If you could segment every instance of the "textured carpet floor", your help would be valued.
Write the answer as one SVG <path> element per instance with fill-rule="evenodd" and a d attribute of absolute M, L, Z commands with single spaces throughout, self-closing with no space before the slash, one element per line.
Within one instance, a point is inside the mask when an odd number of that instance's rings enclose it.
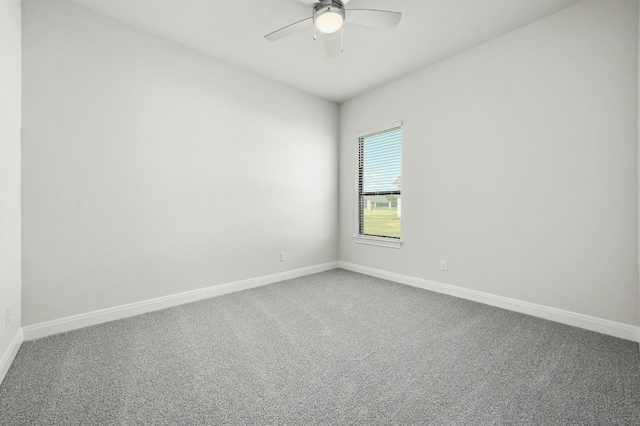
<path fill-rule="evenodd" d="M 640 361 L 635 343 L 342 270 L 335 270 L 24 343 L 0 388 L 0 425 L 96 424 L 425 424 L 640 425 Z"/>

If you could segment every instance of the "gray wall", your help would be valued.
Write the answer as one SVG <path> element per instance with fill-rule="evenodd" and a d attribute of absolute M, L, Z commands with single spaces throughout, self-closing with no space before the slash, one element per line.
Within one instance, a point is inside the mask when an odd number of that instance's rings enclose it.
<path fill-rule="evenodd" d="M 170 294 L 337 260 L 336 228 L 339 216 L 340 260 L 635 325 L 639 325 L 638 242 L 638 20 L 637 1 L 587 1 L 347 103 L 340 108 L 340 213 L 336 209 L 338 107 L 269 81 L 69 3 L 26 0 L 24 21 L 23 252 L 25 325 Z M 404 245 L 401 251 L 353 244 L 351 237 L 355 230 L 355 133 L 396 120 L 404 121 L 403 225 Z M 2 201 L 14 199 L 13 239 L 6 239 L 19 261 L 19 192 L 14 182 Z M 19 311 L 19 269 L 13 268 L 13 284 L 0 290 L 14 289 L 9 304 Z M 6 157 L 4 144 L 1 159 L 18 171 L 19 152 Z M 20 96 L 0 99 L 0 106 L 14 112 Z M 16 45 L 19 29 L 1 38 Z M 440 259 L 449 260 L 449 272 L 438 271 Z M 289 252 L 285 264 L 277 261 L 280 250 Z"/>
<path fill-rule="evenodd" d="M 632 325 L 639 325 L 637 128 L 638 88 L 638 1 L 585 1 L 448 60 L 341 105 L 340 156 L 340 257 L 343 261 Z M 352 240 L 355 230 L 356 133 L 385 123 L 403 120 L 403 247 L 399 250 L 355 244 Z M 439 271 L 439 260 L 448 260 L 449 272 Z"/>
<path fill-rule="evenodd" d="M 24 326 L 157 297 L 315 265 L 337 260 L 338 107 L 334 104 L 275 83 L 65 1 L 48 2 L 29 0 L 24 2 L 23 55 L 23 292 Z M 278 261 L 281 250 L 287 251 L 287 262 Z"/>
<path fill-rule="evenodd" d="M 21 227 L 20 186 L 20 161 L 21 91 L 21 0 L 5 0 L 0 3 L 0 211 L 0 361 L 7 352 L 20 327 L 21 265 L 21 244 L 20 231 Z M 7 308 L 11 309 L 12 324 L 6 328 L 5 315 Z"/>

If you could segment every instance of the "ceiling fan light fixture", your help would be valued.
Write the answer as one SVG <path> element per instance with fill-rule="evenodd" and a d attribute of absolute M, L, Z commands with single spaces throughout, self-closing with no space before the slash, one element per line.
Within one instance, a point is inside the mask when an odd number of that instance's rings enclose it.
<path fill-rule="evenodd" d="M 341 1 L 333 0 L 320 2 L 314 10 L 314 20 L 316 28 L 321 32 L 325 34 L 330 34 L 339 30 L 342 26 L 344 22 L 345 14 L 344 6 Z"/>

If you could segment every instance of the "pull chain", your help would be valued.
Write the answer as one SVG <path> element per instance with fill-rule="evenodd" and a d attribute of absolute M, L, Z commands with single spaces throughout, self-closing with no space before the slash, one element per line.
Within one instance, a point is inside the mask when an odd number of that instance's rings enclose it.
<path fill-rule="evenodd" d="M 316 14 L 314 10 L 313 17 L 313 40 L 315 41 L 317 39 L 316 30 Z"/>

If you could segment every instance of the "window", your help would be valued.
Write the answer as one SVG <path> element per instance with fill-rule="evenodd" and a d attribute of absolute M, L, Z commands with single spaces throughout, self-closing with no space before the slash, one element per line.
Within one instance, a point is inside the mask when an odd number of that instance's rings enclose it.
<path fill-rule="evenodd" d="M 358 231 L 354 241 L 361 243 L 380 245 L 400 248 L 402 203 L 401 190 L 401 156 L 402 134 L 401 123 L 378 131 L 372 131 L 358 137 Z"/>

